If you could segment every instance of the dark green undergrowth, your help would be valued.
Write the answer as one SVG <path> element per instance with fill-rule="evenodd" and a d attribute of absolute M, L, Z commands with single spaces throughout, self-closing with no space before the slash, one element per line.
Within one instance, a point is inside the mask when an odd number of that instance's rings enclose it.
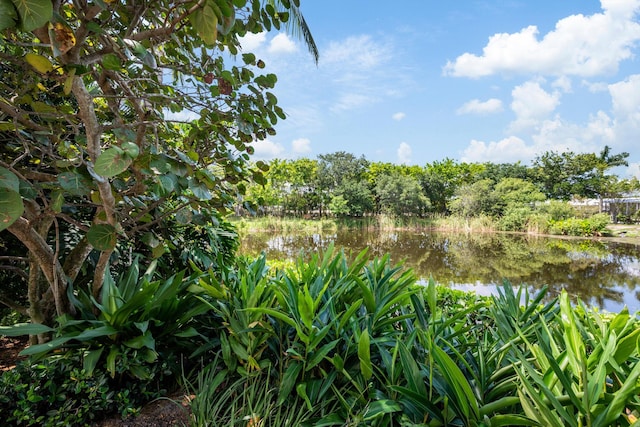
<path fill-rule="evenodd" d="M 6 334 L 53 333 L 51 343 L 26 349 L 31 358 L 0 377 L 0 412 L 11 425 L 88 425 L 107 414 L 134 415 L 143 404 L 178 386 L 192 395 L 192 426 L 572 426 L 636 426 L 640 408 L 639 319 L 626 311 L 617 314 L 599 313 L 564 294 L 545 303 L 545 293 L 529 294 L 526 285 L 515 288 L 506 282 L 495 297 L 482 297 L 437 286 L 433 281 L 419 286 L 411 270 L 390 263 L 389 258 L 370 259 L 365 251 L 353 257 L 330 247 L 325 253 L 271 268 L 263 255 L 253 260 L 239 257 L 231 268 L 222 262 L 206 270 L 192 262 L 187 272 L 161 278 L 148 269 L 143 273 L 134 266 L 112 281 L 106 281 L 100 303 L 78 291 L 74 299 L 78 315 L 74 318 L 61 318 L 54 328 L 28 324 L 1 329 Z"/>

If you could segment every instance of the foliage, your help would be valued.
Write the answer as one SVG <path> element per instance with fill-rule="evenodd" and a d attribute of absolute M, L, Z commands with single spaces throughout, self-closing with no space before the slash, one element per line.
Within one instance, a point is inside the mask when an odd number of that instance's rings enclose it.
<path fill-rule="evenodd" d="M 417 287 L 410 272 L 389 265 L 387 259 L 367 261 L 365 251 L 349 261 L 343 253 L 328 252 L 321 257 L 299 258 L 295 266 L 269 273 L 262 257 L 214 280 L 213 276 L 201 283 L 203 300 L 209 300 L 222 326 L 217 359 L 200 372 L 193 405 L 196 426 L 215 422 L 246 424 L 253 416 L 270 426 L 296 419 L 299 425 L 439 426 L 444 425 L 486 426 L 515 425 L 575 425 L 579 419 L 626 425 L 637 409 L 638 339 L 638 320 L 627 313 L 611 316 L 571 308 L 566 294 L 543 305 L 545 291 L 531 296 L 523 286 L 516 293 L 508 282 L 501 287 L 498 296 L 489 299 L 439 288 L 433 282 Z M 610 405 L 590 404 L 582 398 L 587 392 Z M 571 360 L 576 344 L 582 348 L 577 365 Z"/>
<path fill-rule="evenodd" d="M 383 175 L 378 179 L 375 189 L 379 206 L 381 212 L 397 216 L 406 215 L 420 215 L 429 209 L 429 199 L 423 195 L 418 179 L 409 176 L 399 175 Z"/>
<path fill-rule="evenodd" d="M 470 217 L 491 214 L 496 202 L 493 191 L 494 183 L 490 180 L 486 179 L 462 186 L 457 189 L 454 199 L 450 202 L 450 208 L 453 213 L 462 217 Z"/>
<path fill-rule="evenodd" d="M 277 384 L 273 384 L 273 379 L 268 370 L 249 377 L 239 377 L 231 375 L 226 369 L 219 369 L 218 364 L 214 362 L 199 372 L 195 384 L 189 384 L 190 391 L 195 396 L 190 404 L 192 416 L 191 427 L 202 427 L 223 425 L 228 426 L 242 425 L 247 426 L 297 427 L 307 425 L 309 420 L 322 415 L 322 409 L 330 412 L 332 407 L 324 408 L 320 405 L 310 411 L 302 398 L 290 399 L 285 404 L 278 404 Z"/>
<path fill-rule="evenodd" d="M 37 363 L 21 362 L 12 370 L 3 372 L 0 378 L 0 411 L 3 415 L 4 422 L 10 425 L 37 426 L 56 426 L 65 425 L 88 426 L 103 418 L 117 414 L 123 417 L 136 414 L 144 403 L 160 395 L 162 390 L 155 388 L 148 382 L 130 379 L 125 380 L 112 378 L 104 368 L 98 367 L 90 374 L 82 368 L 82 352 L 72 352 L 47 358 Z"/>
<path fill-rule="evenodd" d="M 98 367 L 104 367 L 111 377 L 127 380 L 133 378 L 146 381 L 166 382 L 167 378 L 180 372 L 183 357 L 188 356 L 200 347 L 198 333 L 194 327 L 197 316 L 207 311 L 207 307 L 195 298 L 188 288 L 198 281 L 196 276 L 185 278 L 182 272 L 164 280 L 153 280 L 153 267 L 139 277 L 139 266 L 137 261 L 115 281 L 108 275 L 101 290 L 100 303 L 88 290 L 78 290 L 77 295 L 71 296 L 71 300 L 77 313 L 75 317 L 65 315 L 58 318 L 56 328 L 47 328 L 41 325 L 41 333 L 48 329 L 54 332 L 54 337 L 50 342 L 29 346 L 21 354 L 34 356 L 34 360 L 44 359 L 54 354 L 82 354 L 82 365 L 88 376 Z M 2 329 L 2 333 L 14 335 L 21 334 L 34 334 L 34 328 L 39 325 L 28 323 Z"/>
<path fill-rule="evenodd" d="M 41 0 L 18 2 L 0 1 L 6 11 L 0 22 L 0 157 L 0 228 L 23 242 L 23 258 L 29 252 L 29 314 L 33 321 L 53 325 L 53 319 L 73 311 L 66 288 L 78 280 L 91 282 L 96 296 L 114 260 L 122 262 L 133 249 L 158 256 L 166 247 L 156 244 L 166 233 L 176 232 L 175 224 L 188 224 L 199 216 L 213 216 L 230 208 L 244 190 L 243 182 L 253 179 L 262 182 L 266 164 L 249 162 L 253 142 L 274 133 L 273 126 L 285 116 L 271 90 L 278 79 L 272 74 L 262 73 L 265 63 L 250 52 L 240 52 L 239 36 L 281 27 L 294 11 L 294 20 L 301 23 L 297 2 L 274 2 L 211 0 L 194 3 L 162 1 L 151 4 L 136 2 L 52 2 Z"/>
<path fill-rule="evenodd" d="M 553 234 L 558 234 L 576 236 L 598 236 L 602 235 L 610 219 L 608 214 L 597 214 L 585 219 L 569 218 L 564 220 L 554 221 L 550 221 L 550 229 Z"/>

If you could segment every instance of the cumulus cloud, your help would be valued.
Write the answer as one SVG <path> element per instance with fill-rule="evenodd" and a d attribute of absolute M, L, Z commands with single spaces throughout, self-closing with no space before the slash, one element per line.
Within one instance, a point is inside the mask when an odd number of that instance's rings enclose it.
<path fill-rule="evenodd" d="M 627 174 L 629 178 L 634 177 L 640 179 L 640 162 L 636 162 L 634 163 L 630 163 L 628 168 L 627 170 Z"/>
<path fill-rule="evenodd" d="M 411 162 L 412 154 L 412 149 L 410 145 L 405 142 L 401 142 L 397 150 L 397 152 L 398 162 L 402 164 L 408 164 Z"/>
<path fill-rule="evenodd" d="M 640 121 L 640 74 L 636 74 L 630 76 L 623 81 L 609 85 L 608 88 L 611 96 L 614 113 L 619 116 L 628 117 L 635 117 L 636 120 Z"/>
<path fill-rule="evenodd" d="M 560 90 L 565 93 L 571 93 L 572 91 L 572 84 L 571 79 L 565 76 L 560 76 L 552 83 L 552 87 L 556 88 Z"/>
<path fill-rule="evenodd" d="M 311 142 L 309 139 L 305 138 L 300 138 L 293 141 L 292 142 L 292 149 L 295 154 L 304 154 L 308 153 L 312 151 L 311 146 Z"/>
<path fill-rule="evenodd" d="M 406 117 L 406 114 L 403 112 L 397 112 L 392 115 L 393 120 L 400 121 Z"/>
<path fill-rule="evenodd" d="M 484 102 L 477 99 L 474 99 L 466 103 L 455 112 L 458 114 L 476 114 L 485 115 L 503 111 L 502 101 L 496 98 L 492 98 Z"/>
<path fill-rule="evenodd" d="M 461 159 L 464 162 L 475 162 L 512 163 L 524 159 L 532 159 L 535 155 L 535 149 L 526 145 L 525 141 L 515 136 L 511 136 L 500 141 L 485 142 L 476 140 L 472 140 L 467 148 L 463 152 Z"/>
<path fill-rule="evenodd" d="M 252 157 L 255 160 L 270 160 L 276 158 L 280 156 L 285 152 L 284 147 L 280 144 L 267 139 L 261 140 L 255 141 L 252 145 L 254 148 L 254 153 Z"/>
<path fill-rule="evenodd" d="M 248 33 L 244 36 L 239 38 L 240 44 L 243 50 L 248 52 L 252 52 L 257 50 L 266 43 L 266 33 L 258 33 L 256 34 L 252 33 Z"/>
<path fill-rule="evenodd" d="M 560 100 L 560 95 L 558 92 L 550 93 L 544 90 L 541 86 L 539 82 L 530 81 L 515 87 L 512 91 L 512 99 L 511 108 L 516 115 L 515 121 L 511 123 L 511 130 L 516 131 L 537 125 L 542 120 L 548 117 L 556 108 L 559 104 Z"/>
<path fill-rule="evenodd" d="M 297 51 L 297 47 L 295 43 L 287 34 L 283 33 L 279 33 L 270 41 L 268 49 L 269 53 L 279 54 L 288 53 L 292 53 Z"/>
<path fill-rule="evenodd" d="M 620 62 L 632 56 L 632 48 L 640 39 L 640 23 L 636 22 L 635 15 L 640 9 L 640 0 L 601 0 L 603 13 L 597 13 L 590 16 L 572 15 L 558 21 L 554 29 L 541 37 L 536 26 L 529 26 L 516 33 L 499 33 L 491 36 L 481 55 L 466 53 L 447 63 L 443 70 L 446 75 L 475 78 L 503 73 L 510 74 L 526 74 L 594 76 L 616 72 Z"/>

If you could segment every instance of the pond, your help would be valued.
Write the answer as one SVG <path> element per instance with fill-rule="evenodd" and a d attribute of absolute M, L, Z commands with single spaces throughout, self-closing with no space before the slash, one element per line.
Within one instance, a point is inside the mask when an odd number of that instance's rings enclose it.
<path fill-rule="evenodd" d="M 264 250 L 269 260 L 295 259 L 299 253 L 319 252 L 333 242 L 337 248 L 343 248 L 354 256 L 367 247 L 371 257 L 380 257 L 389 252 L 392 263 L 403 262 L 405 267 L 413 269 L 417 277 L 425 283 L 431 277 L 440 284 L 485 295 L 495 293 L 496 287 L 506 280 L 515 286 L 526 285 L 533 294 L 548 284 L 548 299 L 565 289 L 575 298 L 579 298 L 588 305 L 612 312 L 618 312 L 626 305 L 632 313 L 640 310 L 640 246 L 612 241 L 553 238 L 498 233 L 478 234 L 433 232 L 345 230 L 339 232 L 319 233 L 281 234 L 270 232 L 252 232 L 241 239 L 241 253 L 255 256 Z"/>

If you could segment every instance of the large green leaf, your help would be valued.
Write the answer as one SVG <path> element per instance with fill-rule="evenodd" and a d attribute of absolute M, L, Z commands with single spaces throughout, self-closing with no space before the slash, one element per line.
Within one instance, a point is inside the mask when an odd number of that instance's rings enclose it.
<path fill-rule="evenodd" d="M 96 224 L 91 226 L 87 234 L 87 238 L 89 242 L 94 248 L 103 251 L 114 249 L 117 241 L 117 237 L 115 228 L 108 224 Z"/>
<path fill-rule="evenodd" d="M 99 155 L 94 166 L 95 172 L 104 177 L 113 177 L 125 171 L 132 162 L 131 157 L 126 155 L 124 151 L 118 147 L 111 147 Z"/>
<path fill-rule="evenodd" d="M 0 31 L 5 29 L 14 27 L 17 23 L 18 19 L 18 15 L 14 5 L 11 0 L 0 0 Z"/>
<path fill-rule="evenodd" d="M 8 336 L 12 336 L 35 335 L 54 331 L 55 330 L 43 324 L 33 323 L 20 323 L 10 326 L 0 326 L 0 335 Z"/>
<path fill-rule="evenodd" d="M 19 193 L 10 189 L 0 187 L 0 231 L 5 229 L 12 225 L 22 214 L 24 211 L 24 206 L 21 197 Z"/>
<path fill-rule="evenodd" d="M 58 177 L 58 181 L 61 187 L 68 192 L 73 195 L 79 196 L 88 194 L 91 189 L 91 181 L 87 177 L 76 171 L 70 171 L 61 173 Z"/>
<path fill-rule="evenodd" d="M 20 16 L 21 26 L 24 31 L 31 31 L 44 25 L 51 19 L 53 12 L 52 2 L 49 0 L 12 0 L 12 1 Z"/>
<path fill-rule="evenodd" d="M 211 45 L 215 44 L 217 37 L 217 31 L 218 17 L 211 6 L 206 2 L 202 9 L 199 9 L 190 15 L 190 20 L 192 25 L 200 37 L 206 44 Z"/>
<path fill-rule="evenodd" d="M 0 188 L 5 188 L 11 190 L 15 192 L 19 192 L 20 182 L 17 176 L 9 170 L 0 166 Z"/>
<path fill-rule="evenodd" d="M 358 341 L 358 356 L 360 363 L 360 370 L 364 379 L 368 381 L 372 376 L 373 372 L 370 351 L 370 338 L 367 329 L 364 329 Z"/>

